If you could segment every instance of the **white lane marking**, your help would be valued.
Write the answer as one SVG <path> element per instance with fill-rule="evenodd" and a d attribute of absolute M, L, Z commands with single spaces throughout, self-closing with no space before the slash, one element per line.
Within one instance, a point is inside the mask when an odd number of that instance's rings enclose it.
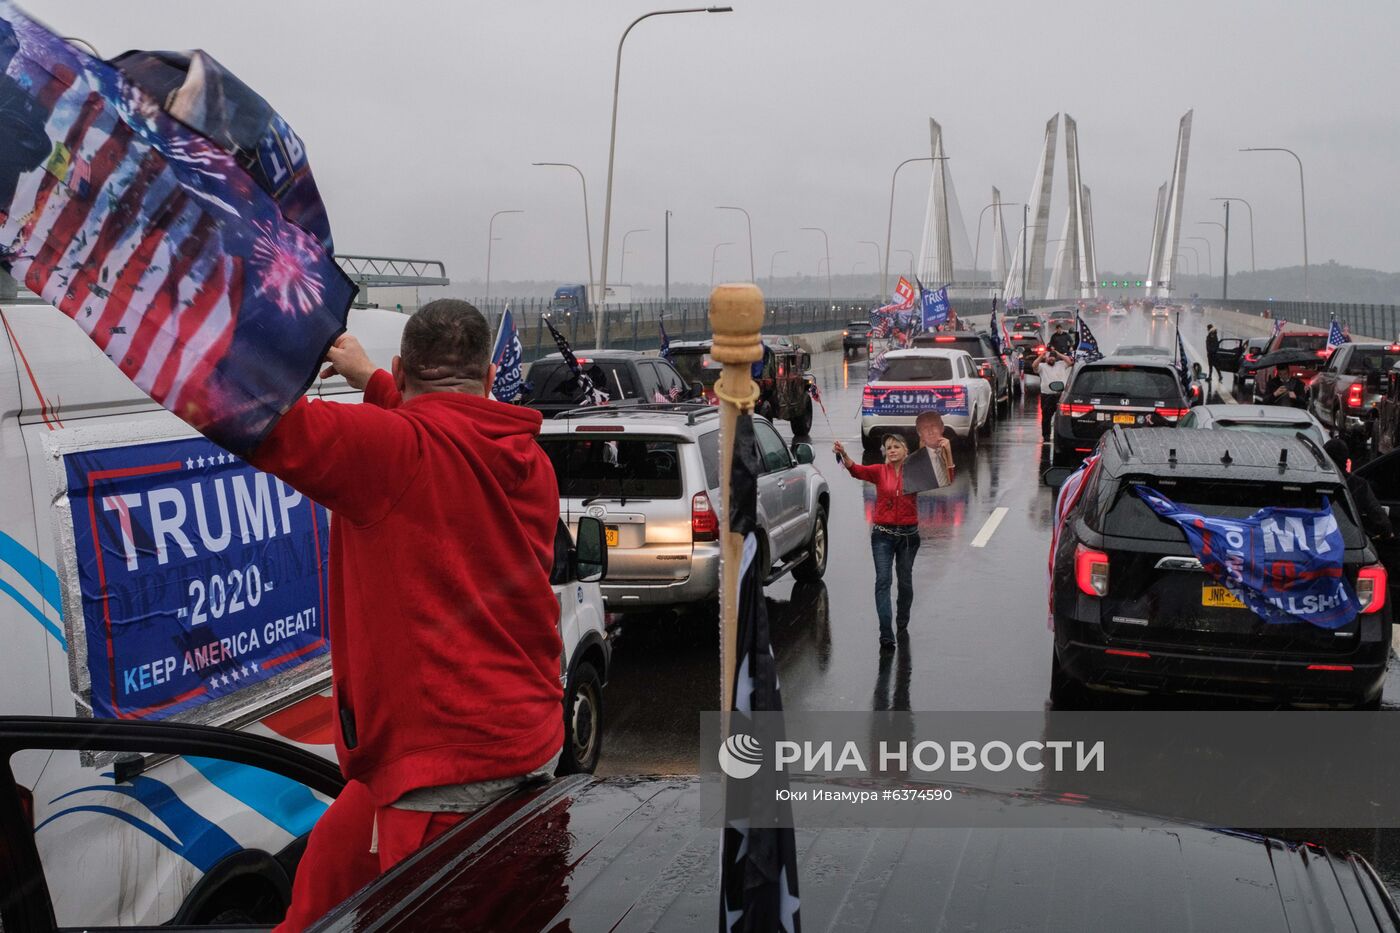
<path fill-rule="evenodd" d="M 984 548 L 1009 510 L 1009 507 L 997 507 L 988 518 L 981 529 L 971 543 L 972 548 Z"/>

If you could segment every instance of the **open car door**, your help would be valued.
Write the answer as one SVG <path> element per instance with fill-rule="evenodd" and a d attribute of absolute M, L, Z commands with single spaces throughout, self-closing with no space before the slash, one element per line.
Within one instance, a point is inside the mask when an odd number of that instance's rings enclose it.
<path fill-rule="evenodd" d="M 0 930 L 50 932 L 68 928 L 92 930 L 96 927 L 80 922 L 71 927 L 59 927 L 36 836 L 35 815 L 51 801 L 36 800 L 16 779 L 12 759 L 18 756 L 78 751 L 93 765 L 93 786 L 84 792 L 111 796 L 111 801 L 93 800 L 64 810 L 113 819 L 135 818 L 130 803 L 143 783 L 143 773 L 151 762 L 175 756 L 222 762 L 247 772 L 258 771 L 266 782 L 275 782 L 280 793 L 334 800 L 345 784 L 335 764 L 304 750 L 265 736 L 204 726 L 165 722 L 47 717 L 0 717 Z M 121 926 L 120 930 L 203 928 L 246 924 L 248 918 L 231 919 L 220 898 L 220 879 L 245 883 L 262 868 L 268 876 L 269 894 L 276 900 L 289 896 L 292 877 L 305 843 L 304 835 L 276 855 L 243 849 L 226 853 L 227 871 L 207 873 L 182 902 L 172 921 L 155 926 Z M 197 835 L 202 843 L 215 836 L 232 840 L 229 828 L 212 823 Z M 265 905 L 276 917 L 252 918 L 269 928 L 286 908 L 286 900 Z M 115 860 L 104 865 L 95 861 L 93 885 L 103 883 L 95 875 L 107 866 L 114 874 L 124 869 Z M 177 802 L 168 813 L 184 815 Z M 168 803 L 167 795 L 156 795 L 157 803 Z M 246 899 L 248 887 L 233 889 Z"/>
<path fill-rule="evenodd" d="M 1387 541 L 1374 542 L 1382 563 L 1386 570 L 1389 582 L 1388 596 L 1393 607 L 1400 604 L 1393 601 L 1400 597 L 1400 448 L 1376 458 L 1355 470 L 1356 475 L 1363 477 L 1369 481 L 1377 498 L 1388 511 L 1391 523 L 1397 534 Z"/>
<path fill-rule="evenodd" d="M 1242 338 L 1226 338 L 1220 340 L 1215 354 L 1214 367 L 1222 372 L 1238 373 L 1240 361 L 1247 341 Z"/>

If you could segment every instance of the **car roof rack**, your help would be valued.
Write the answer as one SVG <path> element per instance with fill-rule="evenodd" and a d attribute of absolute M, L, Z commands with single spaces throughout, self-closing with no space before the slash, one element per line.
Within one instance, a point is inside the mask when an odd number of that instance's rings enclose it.
<path fill-rule="evenodd" d="M 562 419 L 578 416 L 592 416 L 641 412 L 686 415 L 688 425 L 695 425 L 701 418 L 719 414 L 719 407 L 704 402 L 645 403 L 627 404 L 624 399 L 621 403 L 611 403 L 605 406 L 585 406 L 559 412 L 551 420 Z"/>

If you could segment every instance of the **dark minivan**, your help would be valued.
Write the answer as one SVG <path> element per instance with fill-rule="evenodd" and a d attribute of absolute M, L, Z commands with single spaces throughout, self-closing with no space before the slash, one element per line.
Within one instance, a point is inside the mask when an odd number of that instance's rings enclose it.
<path fill-rule="evenodd" d="M 1198 431 L 1159 429 L 1115 430 L 1101 444 L 1100 456 L 1066 495 L 1071 498 L 1052 555 L 1051 604 L 1054 641 L 1051 693 L 1056 706 L 1075 705 L 1086 685 L 1120 691 L 1209 694 L 1296 704 L 1378 708 L 1392 638 L 1386 569 L 1361 527 L 1347 485 L 1329 458 L 1309 439 L 1230 430 Z M 1208 518 L 1242 519 L 1265 507 L 1319 509 L 1329 502 L 1344 545 L 1343 571 L 1361 609 L 1353 620 L 1338 629 L 1323 628 L 1301 620 L 1295 623 L 1265 622 L 1203 568 L 1177 524 L 1159 517 L 1135 491 L 1142 485 Z M 1053 485 L 1061 470 L 1046 475 Z"/>
<path fill-rule="evenodd" d="M 1103 435 L 1113 427 L 1172 427 L 1190 411 L 1190 404 L 1174 366 L 1165 359 L 1108 356 L 1097 361 L 1076 363 L 1062 392 L 1054 422 L 1052 459 L 1055 466 L 1075 465 L 1094 449 Z M 1041 390 L 1056 391 L 1054 382 Z"/>

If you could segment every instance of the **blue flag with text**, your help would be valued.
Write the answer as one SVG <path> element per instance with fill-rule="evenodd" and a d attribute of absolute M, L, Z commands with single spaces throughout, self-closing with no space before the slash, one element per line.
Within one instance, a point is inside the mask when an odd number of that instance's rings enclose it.
<path fill-rule="evenodd" d="M 1267 507 L 1239 520 L 1205 516 L 1176 503 L 1155 490 L 1139 485 L 1136 493 L 1160 517 L 1178 525 L 1203 568 L 1266 623 L 1308 623 L 1332 630 L 1349 624 L 1359 612 L 1358 598 L 1343 574 L 1344 541 L 1329 502 L 1320 509 Z"/>

